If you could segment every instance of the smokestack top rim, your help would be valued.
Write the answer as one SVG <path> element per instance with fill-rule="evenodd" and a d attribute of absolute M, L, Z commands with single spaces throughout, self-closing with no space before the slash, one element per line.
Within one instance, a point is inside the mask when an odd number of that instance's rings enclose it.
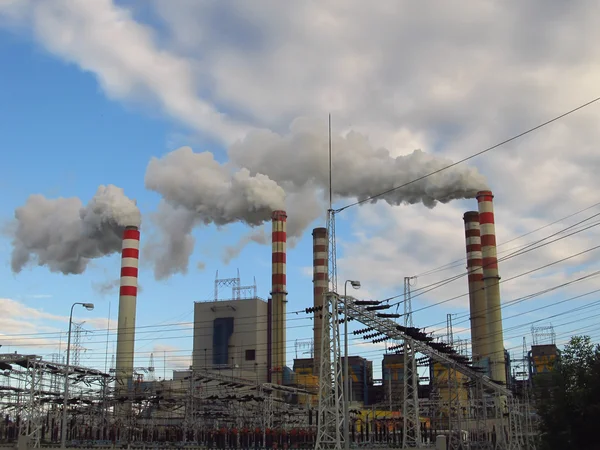
<path fill-rule="evenodd" d="M 272 212 L 272 219 L 275 220 L 284 220 L 287 218 L 287 214 L 286 211 L 282 210 L 276 210 Z"/>
<path fill-rule="evenodd" d="M 478 197 L 489 196 L 493 198 L 494 198 L 494 196 L 491 190 L 484 190 L 477 192 L 476 197 L 478 199 L 480 198 Z"/>
<path fill-rule="evenodd" d="M 317 227 L 312 230 L 312 234 L 313 236 L 320 235 L 326 235 L 327 233 L 327 228 L 323 227 Z"/>
<path fill-rule="evenodd" d="M 135 231 L 139 230 L 139 227 L 134 225 L 127 225 L 126 227 L 125 225 L 125 230 L 137 230 Z"/>
<path fill-rule="evenodd" d="M 463 216 L 463 220 L 468 221 L 479 221 L 479 212 L 477 211 L 466 211 Z M 477 219 L 475 220 L 469 220 L 471 219 Z"/>

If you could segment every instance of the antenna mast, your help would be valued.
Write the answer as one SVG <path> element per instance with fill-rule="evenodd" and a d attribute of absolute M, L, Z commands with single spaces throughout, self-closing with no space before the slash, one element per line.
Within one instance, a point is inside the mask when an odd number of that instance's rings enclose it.
<path fill-rule="evenodd" d="M 329 206 L 327 220 L 328 250 L 328 271 L 329 287 L 328 292 L 324 292 L 322 315 L 322 327 L 321 358 L 319 366 L 319 417 L 315 450 L 330 449 L 341 450 L 344 445 L 343 435 L 344 423 L 344 396 L 341 388 L 342 374 L 341 348 L 339 331 L 336 252 L 335 223 L 335 213 L 333 206 L 331 114 L 328 123 L 329 139 Z"/>

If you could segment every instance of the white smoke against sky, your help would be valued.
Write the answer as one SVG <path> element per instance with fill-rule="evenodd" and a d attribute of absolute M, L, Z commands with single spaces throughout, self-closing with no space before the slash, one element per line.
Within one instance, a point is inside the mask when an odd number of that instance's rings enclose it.
<path fill-rule="evenodd" d="M 270 240 L 265 226 L 274 210 L 283 209 L 288 213 L 287 229 L 291 248 L 317 218 L 325 218 L 329 183 L 327 130 L 323 125 L 306 118 L 293 121 L 287 134 L 279 134 L 266 130 L 253 131 L 228 149 L 229 162 L 219 163 L 210 152 L 195 153 L 190 147 L 183 147 L 149 161 L 144 180 L 146 188 L 160 194 L 161 200 L 156 211 L 149 214 L 157 232 L 145 246 L 145 256 L 154 266 L 155 279 L 165 279 L 177 273 L 186 274 L 195 245 L 193 232 L 196 227 L 210 225 L 222 226 L 241 222 L 253 228 L 236 243 L 224 249 L 222 257 L 225 262 L 232 260 L 250 243 L 267 244 Z M 101 187 L 85 207 L 78 198 L 48 199 L 40 195 L 32 195 L 23 206 L 16 210 L 13 231 L 12 270 L 19 273 L 28 262 L 46 266 L 53 272 L 82 273 L 90 260 L 120 251 L 123 227 L 140 224 L 140 213 L 133 200 L 126 197 L 122 189 L 110 185 Z M 333 197 L 338 201 L 364 200 L 447 166 L 453 162 L 416 150 L 410 154 L 393 157 L 387 149 L 373 147 L 365 135 L 352 131 L 343 136 L 333 135 Z M 391 205 L 422 203 L 431 209 L 436 203 L 472 197 L 487 184 L 478 170 L 466 165 L 459 165 L 372 200 L 386 202 Z"/>
<path fill-rule="evenodd" d="M 219 226 L 240 222 L 256 227 L 271 219 L 271 212 L 285 207 L 285 192 L 278 184 L 262 173 L 251 174 L 245 167 L 238 168 L 229 164 L 221 165 L 210 152 L 194 153 L 190 147 L 182 147 L 160 158 L 152 158 L 147 167 L 145 178 L 145 188 L 158 192 L 162 198 L 158 213 L 152 215 L 152 219 L 159 231 L 158 239 L 151 239 L 146 246 L 146 256 L 153 261 L 155 277 L 160 280 L 177 273 L 187 273 L 189 260 L 194 248 L 195 240 L 191 233 L 196 226 L 213 224 Z M 224 258 L 226 262 L 236 256 L 247 243 L 254 241 L 265 243 L 265 239 L 260 237 L 260 229 L 225 252 Z"/>
<path fill-rule="evenodd" d="M 141 222 L 141 215 L 134 201 L 125 196 L 123 189 L 112 185 L 102 185 L 85 207 L 79 198 L 67 198 L 49 199 L 39 194 L 30 196 L 24 205 L 15 210 L 15 221 L 12 228 L 13 246 L 11 265 L 13 272 L 18 273 L 29 263 L 48 267 L 51 271 L 66 274 L 78 274 L 84 272 L 90 260 L 121 251 L 123 230 L 127 226 L 139 226 Z"/>
<path fill-rule="evenodd" d="M 325 216 L 329 183 L 328 136 L 326 127 L 310 119 L 296 119 L 287 134 L 278 134 L 268 130 L 255 130 L 229 148 L 229 161 L 223 164 L 216 161 L 210 152 L 194 153 L 190 147 L 182 147 L 160 158 L 153 158 L 148 165 L 145 178 L 146 187 L 159 193 L 164 200 L 158 213 L 151 217 L 160 231 L 158 240 L 150 241 L 146 254 L 154 261 L 156 278 L 166 278 L 176 273 L 186 273 L 194 246 L 193 229 L 200 225 L 215 224 L 219 226 L 240 221 L 255 228 L 241 237 L 237 243 L 224 249 L 223 260 L 227 263 L 237 256 L 250 243 L 268 244 L 268 232 L 261 225 L 270 220 L 272 211 L 284 208 L 288 214 L 287 230 L 290 247 L 299 239 L 314 220 Z M 419 150 L 394 158 L 386 148 L 373 148 L 366 136 L 356 132 L 350 132 L 344 136 L 333 136 L 334 157 L 332 166 L 333 192 L 336 200 L 363 200 L 448 166 L 453 161 L 429 155 Z M 456 199 L 471 198 L 486 185 L 484 177 L 475 169 L 466 165 L 459 165 L 373 200 L 382 200 L 391 205 L 422 203 L 429 207 Z"/>
<path fill-rule="evenodd" d="M 292 122 L 289 134 L 282 135 L 266 130 L 251 131 L 244 139 L 232 145 L 229 153 L 232 163 L 247 168 L 253 173 L 264 173 L 285 187 L 287 192 L 294 192 L 305 185 L 312 185 L 327 190 L 329 182 L 328 161 L 328 137 L 326 128 L 310 119 L 302 118 Z M 453 161 L 416 150 L 407 155 L 393 157 L 388 149 L 373 147 L 366 135 L 351 131 L 344 136 L 336 135 L 332 137 L 333 156 L 332 173 L 334 195 L 339 199 L 355 199 L 362 200 L 398 186 L 450 165 Z M 467 165 L 461 165 L 432 176 L 380 198 L 392 205 L 422 203 L 431 208 L 438 202 L 447 202 L 455 199 L 472 198 L 478 190 L 486 187 L 485 179 L 476 169 Z"/>

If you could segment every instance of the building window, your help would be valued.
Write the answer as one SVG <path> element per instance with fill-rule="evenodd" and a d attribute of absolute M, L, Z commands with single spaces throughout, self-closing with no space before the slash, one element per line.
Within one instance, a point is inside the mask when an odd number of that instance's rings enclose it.
<path fill-rule="evenodd" d="M 255 350 L 253 349 L 248 349 L 250 350 L 245 350 L 245 360 L 248 361 L 254 361 L 255 359 Z"/>
<path fill-rule="evenodd" d="M 214 320 L 213 325 L 213 365 L 225 365 L 229 363 L 229 342 L 234 330 L 234 317 L 227 317 L 225 318 L 218 318 Z"/>

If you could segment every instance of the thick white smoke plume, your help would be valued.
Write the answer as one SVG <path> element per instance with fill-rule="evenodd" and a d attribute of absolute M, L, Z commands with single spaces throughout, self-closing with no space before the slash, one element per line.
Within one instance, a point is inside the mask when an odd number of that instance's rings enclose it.
<path fill-rule="evenodd" d="M 147 256 L 155 262 L 155 276 L 159 279 L 166 278 L 177 272 L 186 273 L 189 259 L 194 247 L 195 240 L 191 234 L 194 227 L 199 224 L 215 224 L 219 226 L 240 221 L 254 227 L 270 220 L 272 211 L 283 208 L 285 204 L 285 193 L 283 189 L 259 171 L 251 175 L 248 169 L 219 164 L 210 152 L 194 153 L 190 147 L 182 147 L 161 158 L 153 158 L 148 165 L 145 177 L 145 185 L 149 189 L 160 193 L 164 201 L 159 208 L 159 212 L 152 217 L 161 232 L 160 238 L 147 246 Z"/>
<path fill-rule="evenodd" d="M 251 173 L 261 172 L 286 188 L 286 192 L 294 192 L 308 185 L 327 190 L 329 185 L 328 162 L 328 137 L 323 126 L 307 119 L 298 119 L 292 123 L 290 133 L 282 136 L 267 130 L 252 131 L 242 140 L 233 145 L 229 152 L 230 161 L 237 166 L 249 169 Z M 453 161 L 427 154 L 419 150 L 407 155 L 392 157 L 386 148 L 374 149 L 366 136 L 356 132 L 350 132 L 344 137 L 335 135 L 332 140 L 333 152 L 332 174 L 334 195 L 338 198 L 363 200 L 450 165 Z M 444 171 L 379 198 L 393 205 L 421 203 L 431 208 L 438 202 L 447 202 L 455 199 L 472 198 L 478 190 L 486 187 L 485 178 L 475 169 L 464 164 Z"/>
<path fill-rule="evenodd" d="M 61 272 L 65 274 L 79 274 L 85 270 L 90 259 L 98 258 L 121 250 L 122 242 L 122 234 L 125 227 L 130 225 L 139 226 L 141 221 L 141 215 L 134 201 L 126 197 L 123 190 L 113 185 L 99 187 L 93 198 L 84 206 L 79 198 L 68 198 L 48 199 L 41 195 L 31 195 L 23 206 L 16 208 L 13 238 L 13 248 L 11 264 L 13 272 L 19 272 L 30 262 L 47 267 L 53 272 Z"/>
<path fill-rule="evenodd" d="M 270 218 L 272 210 L 284 207 L 285 195 L 283 189 L 258 170 L 251 176 L 248 169 L 242 168 L 232 173 L 229 168 L 218 163 L 210 152 L 194 153 L 190 147 L 182 147 L 161 158 L 153 158 L 148 165 L 145 177 L 145 185 L 149 189 L 160 193 L 166 202 L 175 207 L 180 207 L 193 212 L 200 221 L 206 224 L 224 225 L 235 222 L 241 222 L 251 225 L 259 225 Z"/>
<path fill-rule="evenodd" d="M 321 123 L 301 118 L 292 123 L 289 134 L 282 135 L 266 130 L 252 131 L 228 150 L 229 161 L 221 166 L 209 152 L 195 153 L 188 147 L 183 147 L 161 158 L 151 160 L 146 173 L 146 187 L 161 194 L 165 202 L 153 218 L 161 232 L 160 240 L 150 245 L 146 253 L 155 261 L 155 276 L 165 278 L 177 272 L 185 273 L 194 245 L 193 230 L 198 224 L 243 222 L 254 227 L 268 221 L 274 209 L 285 209 L 288 214 L 287 230 L 290 248 L 316 218 L 325 217 L 327 191 L 329 186 L 327 129 Z M 404 156 L 392 157 L 387 149 L 373 149 L 366 136 L 352 131 L 345 136 L 333 136 L 333 186 L 335 199 L 362 200 L 448 166 L 453 161 L 429 155 L 419 150 Z M 429 207 L 455 199 L 470 198 L 487 185 L 475 168 L 462 165 L 442 172 L 377 199 L 396 205 L 403 203 L 422 203 Z M 248 243 L 270 243 L 269 233 L 263 226 L 245 234 L 238 242 L 224 250 L 223 258 L 226 263 L 238 255 Z"/>
<path fill-rule="evenodd" d="M 327 128 L 322 124 L 304 118 L 292 122 L 289 133 L 282 135 L 266 130 L 253 131 L 228 149 L 229 162 L 219 163 L 210 152 L 194 153 L 190 147 L 183 147 L 149 162 L 145 176 L 145 188 L 159 193 L 162 198 L 157 211 L 150 214 L 159 234 L 145 246 L 145 257 L 154 263 L 155 277 L 159 279 L 178 273 L 186 273 L 195 242 L 192 232 L 196 226 L 212 224 L 219 226 L 241 222 L 253 227 L 241 240 L 224 250 L 223 257 L 226 261 L 236 257 L 249 242 L 267 243 L 271 240 L 267 225 L 274 210 L 283 209 L 288 213 L 287 231 L 290 248 L 317 218 L 325 219 L 329 183 Z M 140 215 L 135 203 L 114 186 L 101 186 L 92 201 L 84 207 L 77 198 L 49 200 L 39 195 L 31 196 L 23 207 L 17 209 L 12 266 L 16 273 L 32 260 L 57 272 L 82 273 L 90 259 L 119 251 L 123 226 L 139 224 Z M 335 199 L 349 202 L 366 199 L 447 166 L 453 162 L 418 151 L 394 158 L 387 149 L 373 147 L 365 136 L 354 131 L 342 136 L 333 136 L 333 187 Z M 432 208 L 436 203 L 471 197 L 486 186 L 483 176 L 467 165 L 459 165 L 376 199 L 394 205 L 420 203 Z"/>

